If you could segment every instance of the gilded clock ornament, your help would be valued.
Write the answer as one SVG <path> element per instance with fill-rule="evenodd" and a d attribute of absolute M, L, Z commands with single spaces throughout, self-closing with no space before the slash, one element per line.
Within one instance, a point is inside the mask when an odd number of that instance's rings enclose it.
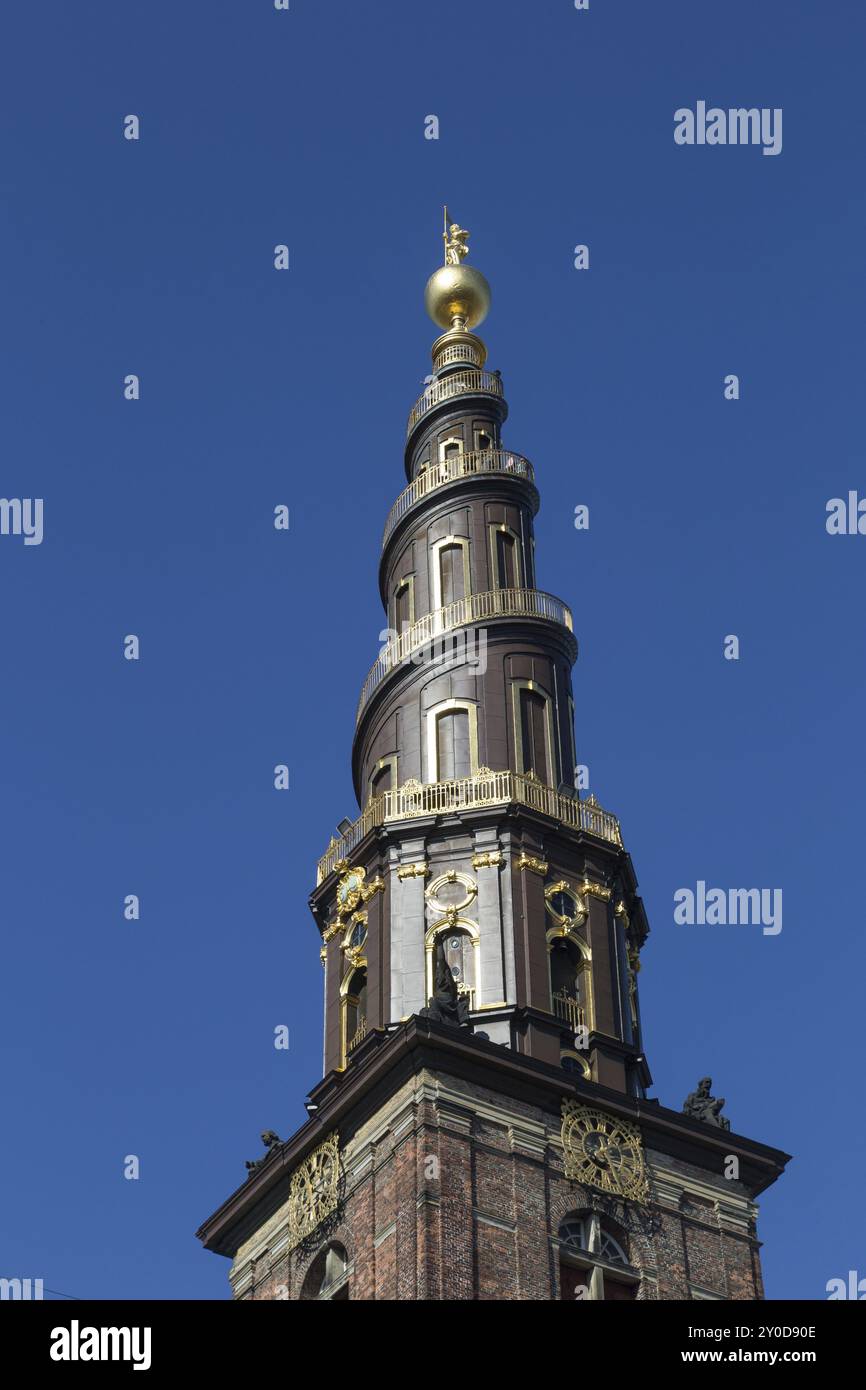
<path fill-rule="evenodd" d="M 324 1219 L 336 1210 L 339 1200 L 339 1137 L 335 1131 L 295 1169 L 290 1182 L 288 1220 L 288 1233 L 291 1247 L 296 1246 L 315 1230 Z"/>
<path fill-rule="evenodd" d="M 336 893 L 338 911 L 341 916 L 352 912 L 358 905 L 362 898 L 365 873 L 363 868 L 349 869 L 343 874 L 338 883 Z"/>
<path fill-rule="evenodd" d="M 649 1189 L 641 1134 L 636 1126 L 574 1101 L 564 1100 L 562 1110 L 562 1139 L 566 1177 L 602 1191 L 638 1202 L 646 1200 Z"/>

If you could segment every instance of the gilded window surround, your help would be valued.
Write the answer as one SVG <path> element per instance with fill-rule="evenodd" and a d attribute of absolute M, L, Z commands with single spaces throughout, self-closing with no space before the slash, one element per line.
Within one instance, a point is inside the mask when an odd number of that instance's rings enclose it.
<path fill-rule="evenodd" d="M 398 611 L 398 602 L 400 594 L 404 588 L 408 588 L 409 594 L 409 619 L 408 626 L 411 627 L 416 622 L 415 591 L 415 571 L 402 575 L 394 589 L 392 622 L 391 626 L 393 631 L 397 631 Z"/>
<path fill-rule="evenodd" d="M 383 768 L 391 766 L 391 786 L 395 788 L 398 784 L 398 755 L 394 753 L 382 757 L 378 760 L 370 772 L 368 788 L 368 801 L 373 795 L 373 786 L 377 775 Z"/>
<path fill-rule="evenodd" d="M 447 606 L 443 604 L 442 591 L 441 552 L 449 547 L 459 548 L 462 553 L 462 561 L 464 585 L 464 592 L 461 598 L 451 601 L 459 603 L 471 597 L 472 592 L 470 562 L 470 542 L 468 537 L 451 534 L 433 543 L 430 547 L 430 554 L 433 573 L 432 577 L 433 609 L 435 613 Z"/>
<path fill-rule="evenodd" d="M 349 1009 L 353 1004 L 356 1008 L 360 1001 L 360 996 L 350 994 L 350 986 L 358 972 L 367 970 L 367 962 L 366 957 L 360 956 L 357 962 L 350 965 L 340 985 L 340 1059 L 339 1070 L 346 1069 L 350 1040 L 348 1036 L 348 1025 Z"/>
<path fill-rule="evenodd" d="M 591 1067 L 587 1059 L 578 1052 L 572 1049 L 562 1048 L 560 1055 L 560 1060 L 567 1057 L 576 1060 L 581 1068 L 584 1079 L 591 1081 L 593 1079 Z"/>
<path fill-rule="evenodd" d="M 440 702 L 428 710 L 425 716 L 427 723 L 427 784 L 439 782 L 438 733 L 438 721 L 441 716 L 457 711 L 465 711 L 468 715 L 470 754 L 470 775 L 474 775 L 478 769 L 478 734 L 477 725 L 478 707 L 476 702 L 451 698 Z"/>
<path fill-rule="evenodd" d="M 434 991 L 434 961 L 436 940 L 440 935 L 454 933 L 470 936 L 473 947 L 474 983 L 472 987 L 458 987 L 460 993 L 468 994 L 472 1011 L 480 1008 L 479 999 L 481 984 L 480 932 L 477 923 L 455 913 L 434 923 L 425 933 L 425 972 L 427 999 L 431 999 Z"/>
<path fill-rule="evenodd" d="M 516 765 L 519 771 L 525 775 L 530 775 L 524 766 L 522 727 L 521 692 L 526 691 L 540 695 L 544 701 L 544 710 L 545 748 L 547 765 L 546 776 L 538 779 L 550 785 L 556 785 L 552 711 L 552 700 L 549 692 L 537 682 L 532 680 L 514 679 L 511 681 Z"/>
<path fill-rule="evenodd" d="M 588 914 L 588 910 L 574 886 L 566 880 L 560 880 L 549 885 L 545 889 L 545 905 L 548 913 L 558 927 L 566 927 L 570 924 L 578 925 L 586 921 Z M 560 893 L 569 896 L 575 904 L 575 913 L 573 917 L 562 916 L 555 911 L 552 904 L 552 899 Z"/>
<path fill-rule="evenodd" d="M 488 523 L 488 530 L 490 561 L 490 589 L 494 590 L 524 587 L 524 569 L 521 536 L 505 523 Z M 499 576 L 498 557 L 496 538 L 499 533 L 509 535 L 514 542 L 515 578 L 514 584 L 501 584 Z"/>
<path fill-rule="evenodd" d="M 592 953 L 589 946 L 574 929 L 569 929 L 563 925 L 556 925 L 546 931 L 550 996 L 553 1013 L 554 996 L 551 959 L 554 942 L 564 939 L 573 944 L 579 952 L 580 962 L 575 972 L 575 980 L 582 988 L 581 992 L 584 994 L 583 1011 L 585 1025 L 588 1033 L 595 1031 L 595 1018 L 592 964 Z"/>
<path fill-rule="evenodd" d="M 451 436 L 438 442 L 438 456 L 440 464 L 445 462 L 449 459 L 461 457 L 464 453 L 464 441 L 462 437 L 455 436 Z M 458 445 L 457 453 L 449 454 L 446 452 L 447 448 L 453 445 Z"/>

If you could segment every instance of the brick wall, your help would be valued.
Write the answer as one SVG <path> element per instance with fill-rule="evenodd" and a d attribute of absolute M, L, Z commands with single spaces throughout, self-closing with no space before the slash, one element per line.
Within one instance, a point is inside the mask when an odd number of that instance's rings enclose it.
<path fill-rule="evenodd" d="M 753 1206 L 744 1192 L 714 1173 L 646 1152 L 652 1178 L 652 1200 L 640 1209 L 618 1201 L 600 1204 L 598 1194 L 565 1179 L 562 1169 L 559 1116 L 450 1077 L 424 1072 L 405 1084 L 376 1115 L 342 1143 L 346 1191 L 339 1222 L 325 1235 L 345 1248 L 350 1264 L 350 1298 L 364 1300 L 550 1300 L 560 1298 L 558 1231 L 565 1215 L 600 1208 L 624 1234 L 631 1264 L 641 1273 L 639 1299 L 710 1297 L 751 1300 L 763 1296 Z M 238 1298 L 298 1298 L 317 1252 L 314 1239 L 300 1251 L 288 1252 L 283 1210 L 239 1251 L 232 1272 Z"/>

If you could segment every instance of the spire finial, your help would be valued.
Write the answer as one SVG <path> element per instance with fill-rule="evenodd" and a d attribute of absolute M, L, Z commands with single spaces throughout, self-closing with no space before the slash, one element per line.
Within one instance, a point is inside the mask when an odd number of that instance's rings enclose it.
<path fill-rule="evenodd" d="M 436 324 L 445 329 L 458 331 L 471 329 L 481 323 L 489 310 L 491 295 L 490 287 L 484 276 L 474 267 L 463 263 L 468 253 L 469 232 L 456 222 L 450 222 L 447 205 L 443 209 L 444 264 L 429 278 L 425 291 L 425 305 L 430 316 Z"/>
<path fill-rule="evenodd" d="M 463 258 L 468 255 L 468 238 L 470 234 L 468 230 L 462 229 L 456 221 L 449 224 L 447 204 L 443 209 L 444 218 L 443 239 L 445 244 L 444 259 L 444 266 L 459 266 Z"/>

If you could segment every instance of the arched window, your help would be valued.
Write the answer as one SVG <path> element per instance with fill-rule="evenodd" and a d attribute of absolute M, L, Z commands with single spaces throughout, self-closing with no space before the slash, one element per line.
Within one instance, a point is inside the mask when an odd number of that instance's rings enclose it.
<path fill-rule="evenodd" d="M 439 447 L 439 456 L 440 462 L 445 462 L 452 458 L 456 458 L 463 454 L 464 448 L 462 438 L 456 437 L 450 437 L 440 442 Z"/>
<path fill-rule="evenodd" d="M 467 593 L 467 586 L 465 582 L 464 564 L 465 548 L 457 542 L 441 546 L 439 553 L 439 585 L 441 602 L 436 606 L 445 607 L 466 597 Z"/>
<path fill-rule="evenodd" d="M 515 749 L 518 770 L 525 774 L 530 774 L 549 786 L 555 786 L 550 696 L 535 681 L 513 681 Z"/>
<path fill-rule="evenodd" d="M 551 1011 L 575 1034 L 581 1029 L 585 1046 L 589 1030 L 593 1028 L 591 957 L 590 948 L 578 930 L 587 919 L 586 903 L 574 887 L 564 880 L 549 883 L 545 889 L 545 905 L 548 918 L 552 923 L 546 934 L 549 958 L 551 999 Z"/>
<path fill-rule="evenodd" d="M 596 1301 L 627 1301 L 636 1298 L 639 1285 L 639 1274 L 630 1263 L 627 1234 L 609 1218 L 594 1212 L 576 1212 L 568 1215 L 560 1224 L 559 1234 L 561 1300 L 588 1299 Z"/>
<path fill-rule="evenodd" d="M 373 797 L 395 788 L 397 784 L 396 774 L 397 760 L 396 755 L 390 755 L 380 759 L 375 766 L 370 778 L 370 796 Z"/>
<path fill-rule="evenodd" d="M 431 998 L 434 987 L 434 971 L 436 944 L 441 938 L 446 961 L 454 977 L 459 993 L 466 996 L 471 1010 L 476 1007 L 477 999 L 479 934 L 474 923 L 459 919 L 456 923 L 445 926 L 435 926 L 427 933 L 426 942 L 427 966 L 427 998 Z"/>
<path fill-rule="evenodd" d="M 562 1049 L 560 1055 L 560 1064 L 563 1070 L 582 1077 L 587 1080 L 592 1080 L 591 1067 L 585 1057 L 570 1049 Z"/>
<path fill-rule="evenodd" d="M 402 579 L 395 590 L 394 603 L 394 624 L 399 635 L 414 623 L 415 619 L 414 586 L 414 575 L 408 575 Z"/>
<path fill-rule="evenodd" d="M 583 973 L 584 959 L 575 943 L 561 936 L 550 943 L 549 951 L 551 991 L 555 1014 L 563 1018 L 574 1028 L 585 1024 L 585 1011 L 581 977 Z"/>
<path fill-rule="evenodd" d="M 464 778 L 472 775 L 476 771 L 478 758 L 477 737 L 477 706 L 471 702 L 452 700 L 442 701 L 427 712 L 427 749 L 428 781 L 433 782 Z"/>
<path fill-rule="evenodd" d="M 366 962 L 362 962 L 346 977 L 341 988 L 342 1038 L 342 1065 L 345 1066 L 352 1052 L 368 1033 L 367 1002 L 367 979 Z"/>
<path fill-rule="evenodd" d="M 349 1301 L 349 1267 L 347 1253 L 342 1245 L 333 1243 L 319 1253 L 311 1265 L 303 1284 L 300 1297 L 304 1301 Z"/>
<path fill-rule="evenodd" d="M 490 525 L 490 547 L 492 580 L 494 589 L 515 589 L 522 587 L 522 572 L 520 560 L 520 537 L 510 528 L 503 524 Z"/>
<path fill-rule="evenodd" d="M 432 607 L 434 611 L 466 598 L 471 594 L 469 547 L 469 538 L 453 535 L 449 535 L 434 543 L 431 548 Z"/>

